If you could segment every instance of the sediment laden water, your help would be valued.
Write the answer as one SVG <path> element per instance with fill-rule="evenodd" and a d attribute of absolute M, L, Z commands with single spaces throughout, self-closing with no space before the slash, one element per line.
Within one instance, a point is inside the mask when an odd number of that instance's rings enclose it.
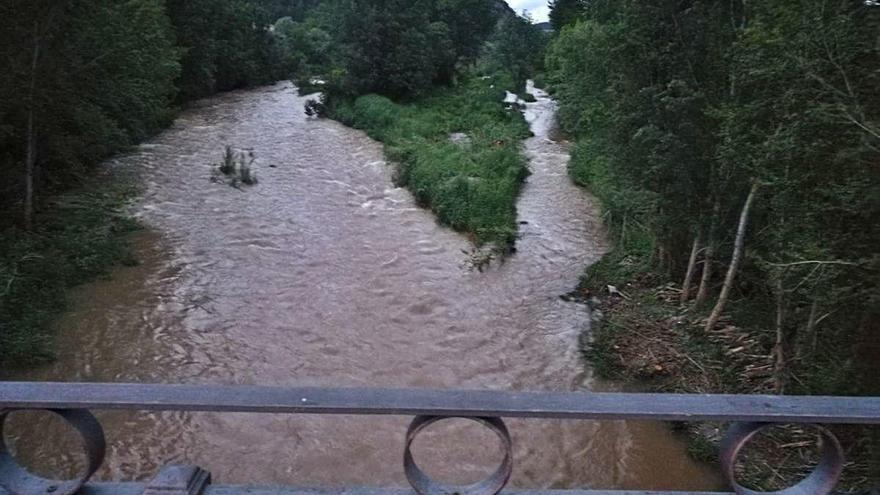
<path fill-rule="evenodd" d="M 11 378 L 31 380 L 388 387 L 574 391 L 599 388 L 578 356 L 578 335 L 589 323 L 588 308 L 559 298 L 574 287 L 584 266 L 597 260 L 605 248 L 596 203 L 566 177 L 567 147 L 550 139 L 555 105 L 541 90 L 525 112 L 535 134 L 523 147 L 532 171 L 518 205 L 521 236 L 516 254 L 482 274 L 469 269 L 466 238 L 438 225 L 430 213 L 417 207 L 408 191 L 394 187 L 380 144 L 333 121 L 307 118 L 291 84 L 223 94 L 183 113 L 172 128 L 132 152 L 109 162 L 110 167 L 138 170 L 146 190 L 135 211 L 149 230 L 134 241 L 142 266 L 117 270 L 111 278 L 78 290 L 72 310 L 59 324 L 57 363 Z M 402 441 L 409 418 L 176 413 L 100 412 L 109 442 L 108 459 L 99 476 L 105 479 L 147 479 L 164 462 L 192 462 L 211 470 L 217 482 L 337 486 L 403 484 Z M 687 461 L 682 444 L 657 423 L 510 420 L 516 448 L 514 486 L 680 489 L 713 489 L 718 482 L 707 469 Z M 417 454 L 432 474 L 449 481 L 474 481 L 493 466 L 492 435 L 476 426 L 456 421 L 437 428 L 417 444 Z M 16 444 L 22 458 L 47 472 L 68 471 L 78 460 L 65 445 L 56 423 L 15 417 Z M 259 185 L 241 190 L 209 180 L 226 144 L 255 151 Z"/>

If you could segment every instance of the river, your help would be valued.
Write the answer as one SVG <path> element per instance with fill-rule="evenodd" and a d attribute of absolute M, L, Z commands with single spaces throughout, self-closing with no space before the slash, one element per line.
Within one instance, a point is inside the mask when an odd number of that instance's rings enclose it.
<path fill-rule="evenodd" d="M 518 204 L 521 234 L 516 254 L 481 273 L 467 266 L 468 239 L 437 224 L 430 212 L 418 208 L 407 191 L 394 186 L 379 143 L 333 121 L 305 117 L 301 98 L 289 83 L 229 93 L 198 102 L 161 135 L 108 163 L 109 167 L 137 171 L 145 190 L 134 211 L 148 229 L 133 239 L 140 266 L 116 270 L 110 278 L 77 289 L 71 311 L 58 323 L 58 361 L 10 378 L 27 380 L 239 384 L 345 387 L 406 387 L 559 391 L 608 390 L 614 386 L 595 381 L 578 354 L 578 335 L 590 322 L 588 307 L 559 298 L 575 286 L 580 272 L 606 250 L 596 202 L 566 177 L 567 146 L 551 140 L 556 104 L 539 89 L 524 113 L 535 135 L 523 145 L 532 171 Z M 99 412 L 110 445 L 100 479 L 148 479 L 164 462 L 193 462 L 213 471 L 215 482 L 333 486 L 405 484 L 400 456 L 408 417 L 336 417 L 232 414 Z M 511 420 L 516 462 L 513 487 L 583 487 L 645 489 L 713 489 L 719 484 L 711 470 L 688 460 L 680 441 L 659 423 Z M 491 435 L 464 421 L 438 427 L 415 447 L 429 472 L 446 481 L 475 481 L 492 466 Z M 57 453 L 58 425 L 19 415 L 14 429 L 21 458 L 46 472 L 69 471 L 78 459 Z M 209 180 L 227 144 L 255 152 L 259 185 L 240 190 Z"/>

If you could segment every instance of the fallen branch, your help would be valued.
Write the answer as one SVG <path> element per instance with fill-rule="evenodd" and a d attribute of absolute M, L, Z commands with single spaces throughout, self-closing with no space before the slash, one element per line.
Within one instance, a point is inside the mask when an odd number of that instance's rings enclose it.
<path fill-rule="evenodd" d="M 784 268 L 802 265 L 814 264 L 821 265 L 833 265 L 854 266 L 858 266 L 858 263 L 849 262 L 836 260 L 825 261 L 821 260 L 811 260 L 807 261 L 803 261 L 788 263 L 769 263 L 769 265 L 776 267 Z"/>

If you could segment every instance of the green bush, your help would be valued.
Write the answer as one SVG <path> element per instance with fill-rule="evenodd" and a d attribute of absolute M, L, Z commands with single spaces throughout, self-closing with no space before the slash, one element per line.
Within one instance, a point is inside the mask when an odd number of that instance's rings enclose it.
<path fill-rule="evenodd" d="M 507 249 L 515 243 L 517 229 L 515 204 L 522 182 L 529 174 L 518 144 L 531 133 L 519 112 L 504 109 L 504 88 L 513 82 L 509 76 L 499 75 L 485 79 L 472 77 L 451 88 L 441 88 L 414 102 L 406 104 L 396 103 L 383 96 L 365 95 L 351 101 L 334 102 L 329 114 L 338 121 L 364 130 L 372 137 L 385 143 L 387 157 L 397 165 L 396 182 L 410 189 L 419 203 L 432 209 L 443 224 L 472 235 L 477 244 L 494 243 L 498 249 Z M 450 142 L 451 133 L 465 133 L 470 139 L 470 145 L 463 146 Z"/>
<path fill-rule="evenodd" d="M 67 290 L 104 274 L 110 267 L 117 264 L 130 265 L 136 264 L 125 241 L 126 234 L 138 228 L 136 221 L 121 213 L 121 208 L 133 192 L 121 186 L 103 186 L 73 192 L 57 197 L 53 202 L 51 210 L 39 219 L 39 224 L 33 231 L 27 232 L 12 227 L 4 230 L 0 236 L 0 365 L 5 367 L 26 365 L 52 359 L 52 323 L 65 307 Z"/>

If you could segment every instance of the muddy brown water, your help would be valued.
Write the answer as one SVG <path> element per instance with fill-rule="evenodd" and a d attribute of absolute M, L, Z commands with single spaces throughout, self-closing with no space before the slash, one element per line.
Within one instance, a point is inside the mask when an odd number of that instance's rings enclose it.
<path fill-rule="evenodd" d="M 578 354 L 578 335 L 590 322 L 588 307 L 559 299 L 574 287 L 584 266 L 599 259 L 605 248 L 596 201 L 570 183 L 566 173 L 567 145 L 550 140 L 556 104 L 539 90 L 525 112 L 535 134 L 523 147 L 533 169 L 518 205 L 521 235 L 517 254 L 481 273 L 468 268 L 468 239 L 437 224 L 431 213 L 417 207 L 408 191 L 394 186 L 380 146 L 360 132 L 331 121 L 307 118 L 302 111 L 304 101 L 289 83 L 220 95 L 184 112 L 170 129 L 107 166 L 138 170 L 145 189 L 135 211 L 149 229 L 134 239 L 141 266 L 116 270 L 111 278 L 78 289 L 72 309 L 58 324 L 58 359 L 54 364 L 6 379 L 30 380 L 235 384 L 346 387 L 396 387 L 564 391 L 607 390 L 614 386 L 595 381 Z M 97 477 L 116 480 L 146 479 L 167 462 L 193 462 L 213 471 L 215 482 L 330 486 L 359 485 L 404 485 L 401 444 L 409 418 L 192 413 L 98 412 L 109 442 L 108 458 Z M 689 461 L 683 445 L 662 423 L 511 420 L 516 455 L 512 486 L 653 489 L 715 489 L 719 481 L 709 468 Z M 463 420 L 437 426 L 416 444 L 417 455 L 430 473 L 446 481 L 474 481 L 489 471 L 500 456 L 491 434 Z M 17 413 L 11 435 L 21 460 L 45 473 L 69 472 L 79 461 L 56 423 L 43 417 Z M 242 191 L 208 180 L 226 144 L 255 151 L 259 185 Z"/>

